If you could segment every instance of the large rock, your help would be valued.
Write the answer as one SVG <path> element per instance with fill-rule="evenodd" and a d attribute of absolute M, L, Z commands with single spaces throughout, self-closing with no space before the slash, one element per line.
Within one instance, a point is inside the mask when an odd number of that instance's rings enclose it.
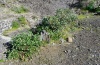
<path fill-rule="evenodd" d="M 6 55 L 4 54 L 7 50 L 5 46 L 4 47 L 4 43 L 10 42 L 11 40 L 11 38 L 9 37 L 4 36 L 0 35 L 0 61 L 2 59 L 6 59 Z"/>
<path fill-rule="evenodd" d="M 0 35 L 0 41 L 4 40 L 3 41 L 3 43 L 10 42 L 11 40 L 11 38 L 6 36 Z"/>
<path fill-rule="evenodd" d="M 67 41 L 71 43 L 73 42 L 73 38 L 72 37 L 68 37 L 68 40 Z"/>
<path fill-rule="evenodd" d="M 13 20 L 17 19 L 15 17 L 11 17 L 11 18 L 4 19 L 0 19 L 0 33 L 2 33 L 6 30 L 10 29 L 12 26 L 12 24 Z"/>

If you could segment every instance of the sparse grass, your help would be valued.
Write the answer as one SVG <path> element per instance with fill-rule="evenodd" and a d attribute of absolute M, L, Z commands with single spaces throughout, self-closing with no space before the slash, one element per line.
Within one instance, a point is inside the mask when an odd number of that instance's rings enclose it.
<path fill-rule="evenodd" d="M 86 18 L 86 15 L 81 15 L 83 14 L 79 15 L 78 14 L 78 19 L 81 20 Z"/>
<path fill-rule="evenodd" d="M 28 23 L 25 17 L 24 16 L 20 16 L 19 18 L 18 16 L 18 20 L 12 22 L 12 28 L 18 29 L 19 27 L 23 27 L 28 24 Z"/>
<path fill-rule="evenodd" d="M 20 7 L 12 7 L 14 8 L 10 9 L 16 13 L 23 13 L 28 12 L 28 9 L 23 6 L 18 6 Z"/>
<path fill-rule="evenodd" d="M 18 20 L 14 20 L 12 23 L 12 28 L 4 31 L 3 34 L 3 35 L 7 36 L 9 34 L 6 34 L 14 31 L 20 28 L 24 28 L 23 27 L 27 28 L 28 23 L 24 16 L 20 16 L 19 18 L 18 16 Z"/>
<path fill-rule="evenodd" d="M 3 58 L 2 60 L 1 58 L 0 62 L 4 62 Z"/>
<path fill-rule="evenodd" d="M 0 4 L 0 7 L 5 7 L 5 4 Z"/>
<path fill-rule="evenodd" d="M 12 28 L 7 30 L 3 32 L 3 35 L 7 35 L 7 33 L 9 33 L 18 29 L 18 28 L 25 27 L 29 24 L 28 23 L 24 16 L 20 16 L 19 18 L 18 16 L 18 20 L 14 20 L 12 23 Z"/>
<path fill-rule="evenodd" d="M 18 29 L 13 28 L 11 29 L 5 30 L 3 33 L 3 35 L 8 36 L 9 33 L 14 31 Z"/>
<path fill-rule="evenodd" d="M 28 23 L 25 17 L 24 16 L 20 16 L 18 19 L 19 22 L 21 26 L 24 26 L 28 24 Z"/>
<path fill-rule="evenodd" d="M 91 13 L 87 13 L 89 14 L 82 14 L 78 15 L 78 19 L 81 20 L 92 17 L 94 15 Z"/>
<path fill-rule="evenodd" d="M 16 30 L 20 31 L 24 29 L 27 29 L 31 28 L 27 25 L 23 27 L 22 27 L 15 29 L 17 28 L 12 28 L 4 31 L 3 34 L 3 35 L 8 36 L 11 32 L 18 31 Z"/>
<path fill-rule="evenodd" d="M 17 21 L 13 21 L 12 24 L 12 29 L 18 29 L 20 27 L 20 23 Z"/>

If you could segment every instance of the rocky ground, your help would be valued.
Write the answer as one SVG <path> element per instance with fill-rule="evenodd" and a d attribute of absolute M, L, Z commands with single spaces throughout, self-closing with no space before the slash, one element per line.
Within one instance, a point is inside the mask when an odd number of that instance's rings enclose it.
<path fill-rule="evenodd" d="M 4 47 L 4 43 L 6 43 L 12 40 L 10 39 L 12 38 L 0 35 L 0 61 L 1 59 L 5 60 L 6 58 L 6 54 L 4 54 L 7 50 L 5 46 Z"/>
<path fill-rule="evenodd" d="M 12 61 L 10 61 L 0 62 L 0 65 L 100 65 L 100 17 L 93 17 L 93 18 L 86 20 L 82 22 L 81 20 L 80 25 L 83 26 L 83 30 L 76 34 L 74 34 L 74 42 L 69 44 L 66 43 L 62 44 L 48 44 L 47 46 L 41 47 L 40 51 L 37 53 L 33 55 L 33 59 L 29 61 L 24 62 L 16 61 L 18 60 Z"/>
<path fill-rule="evenodd" d="M 25 62 L 20 61 L 16 60 L 10 60 L 4 61 L 0 61 L 0 65 L 100 65 L 100 16 L 97 17 L 95 17 L 88 19 L 79 22 L 79 25 L 82 26 L 83 30 L 75 34 L 74 35 L 74 39 L 73 43 L 67 44 L 69 43 L 59 44 L 49 44 L 43 47 L 42 46 L 39 52 L 33 55 L 33 59 L 30 60 Z M 18 5 L 21 4 L 27 7 L 28 8 L 30 8 L 30 11 L 40 15 L 41 16 L 51 15 L 54 14 L 55 11 L 60 8 L 64 8 L 69 7 L 69 3 L 70 4 L 74 1 L 72 0 L 43 0 L 39 1 L 41 0 L 17 0 L 18 1 L 16 2 L 15 2 L 16 0 L 9 0 L 10 1 L 9 4 L 3 1 L 9 1 L 7 0 L 2 1 L 4 0 L 0 1 L 0 3 L 4 3 L 8 9 L 12 7 L 9 7 L 12 5 L 13 7 L 13 2 L 17 4 L 14 4 L 14 5 Z M 6 52 L 6 47 L 3 46 L 3 43 L 7 42 L 6 41 L 1 39 L 0 37 L 0 55 L 1 53 L 0 58 L 4 57 L 3 56 L 2 54 L 5 50 Z M 8 18 L 10 16 L 6 15 L 9 12 L 5 9 L 5 14 Z M 15 33 L 16 36 L 17 32 L 16 32 L 12 32 Z M 12 11 L 10 15 L 13 14 Z M 9 36 L 14 36 L 13 34 Z M 4 15 L 0 15 L 0 16 L 1 17 Z M 5 16 L 2 18 L 6 18 Z M 74 0 L 76 1 L 78 0 Z M 3 8 L 2 10 L 4 10 Z M 1 14 L 3 12 L 0 13 Z"/>
<path fill-rule="evenodd" d="M 57 9 L 64 8 L 69 8 L 69 5 L 73 4 L 77 2 L 77 0 L 62 0 L 64 1 L 60 0 L 11 0 L 7 1 L 9 0 L 3 0 L 5 1 L 1 0 L 0 3 L 1 5 L 6 7 L 7 8 L 13 8 L 15 6 L 20 6 L 21 5 L 27 8 L 28 8 L 29 11 L 37 14 L 37 15 L 44 16 L 49 15 L 53 15 Z"/>
<path fill-rule="evenodd" d="M 70 5 L 75 3 L 78 1 L 76 0 L 62 0 L 64 1 L 58 0 L 0 0 L 0 21 L 3 20 L 1 21 L 7 20 L 4 22 L 10 21 L 11 22 L 13 21 L 9 18 L 15 18 L 13 19 L 14 21 L 17 20 L 18 17 L 23 16 L 26 18 L 29 23 L 30 27 L 34 27 L 34 22 L 40 22 L 42 18 L 47 16 L 54 15 L 56 11 L 57 10 L 63 8 L 61 9 L 65 8 L 69 8 Z M 22 12 L 22 8 L 20 7 L 23 7 L 29 11 L 23 13 L 18 13 L 18 9 L 20 12 Z M 9 25 L 9 23 L 6 24 L 5 22 L 4 25 L 3 24 L 1 25 L 0 26 L 5 26 L 7 27 L 7 29 L 9 28 L 5 25 Z M 38 19 L 37 21 L 33 19 L 35 18 L 34 17 Z M 0 30 L 1 32 L 1 28 Z"/>

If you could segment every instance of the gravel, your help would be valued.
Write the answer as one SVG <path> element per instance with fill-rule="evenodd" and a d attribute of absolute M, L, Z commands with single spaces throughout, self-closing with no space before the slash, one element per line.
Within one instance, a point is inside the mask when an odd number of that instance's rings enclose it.
<path fill-rule="evenodd" d="M 29 7 L 31 11 L 35 13 L 40 14 L 40 16 L 44 16 L 51 15 L 55 14 L 55 12 L 57 9 L 64 8 L 69 8 L 69 4 L 75 3 L 77 0 L 19 0 L 19 4 L 20 3 L 27 7 L 28 9 Z"/>

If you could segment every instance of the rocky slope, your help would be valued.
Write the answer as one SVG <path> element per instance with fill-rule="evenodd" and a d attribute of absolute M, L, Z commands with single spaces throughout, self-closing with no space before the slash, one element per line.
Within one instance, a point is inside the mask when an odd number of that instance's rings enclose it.
<path fill-rule="evenodd" d="M 28 21 L 30 23 L 31 27 L 34 27 L 34 23 L 35 25 L 34 21 L 36 21 L 31 18 L 36 17 L 38 17 L 36 18 L 40 20 L 38 21 L 42 20 L 40 19 L 48 15 L 52 15 L 56 13 L 54 12 L 58 9 L 65 8 L 69 8 L 69 5 L 73 4 L 77 2 L 77 0 L 62 0 L 64 1 L 60 0 L 1 0 L 0 3 L 0 23 L 1 23 L 0 26 L 0 31 L 2 31 L 2 28 L 7 28 L 3 30 L 8 30 L 6 29 L 11 28 L 12 23 L 11 25 L 12 20 L 10 18 L 14 19 L 15 20 L 19 17 L 23 15 Z M 21 12 L 24 10 L 20 7 L 23 6 L 24 7 L 29 10 L 27 11 L 29 12 L 21 13 L 17 13 L 20 11 Z M 3 24 L 1 22 L 4 21 Z"/>
<path fill-rule="evenodd" d="M 41 16 L 50 15 L 54 14 L 57 9 L 64 8 L 69 8 L 69 5 L 73 4 L 77 2 L 77 0 L 62 0 L 64 1 L 60 0 L 8 0 L 10 1 L 6 0 L 4 1 L 0 1 L 2 5 L 3 5 L 8 8 L 11 8 L 15 6 L 23 5 L 23 6 L 28 8 L 30 11 L 31 12 L 36 13 Z"/>
<path fill-rule="evenodd" d="M 38 53 L 33 55 L 33 59 L 29 61 L 24 62 L 16 61 L 18 60 L 14 61 L 8 61 L 1 63 L 0 64 L 1 65 L 100 65 L 100 17 L 98 17 L 94 18 L 96 17 L 92 18 L 82 22 L 82 20 L 80 23 L 81 27 L 82 25 L 84 29 L 78 33 L 76 34 L 74 34 L 74 42 L 69 44 L 68 43 L 60 44 L 50 44 L 44 47 L 41 47 L 41 49 Z M 92 28 L 92 32 L 91 30 Z"/>
<path fill-rule="evenodd" d="M 30 61 L 23 62 L 16 60 L 9 60 L 2 62 L 0 62 L 0 65 L 100 65 L 100 17 L 98 16 L 99 17 L 94 17 L 90 19 L 82 21 L 78 24 L 81 26 L 83 26 L 83 30 L 78 33 L 74 35 L 74 42 L 69 44 L 68 43 L 60 44 L 50 44 L 44 47 L 41 47 L 40 51 L 36 54 L 33 55 L 33 59 L 29 60 Z M 2 18 L 9 18 L 9 16 L 8 15 L 16 15 L 8 9 L 12 8 L 11 7 L 19 5 L 22 5 L 26 7 L 30 10 L 29 12 L 33 14 L 38 15 L 40 17 L 46 16 L 49 15 L 53 15 L 57 9 L 62 8 L 68 8 L 69 6 L 73 1 L 75 2 L 78 0 L 62 0 L 64 1 L 60 0 L 9 0 L 9 1 L 7 0 L 2 1 L 4 0 L 0 1 L 0 3 L 6 8 L 3 12 L 3 8 L 0 14 L 3 14 L 0 16 L 1 20 L 3 15 L 5 16 Z M 1 39 L 0 40 L 0 52 L 4 52 L 5 50 L 5 46 L 4 48 L 3 43 L 5 43 L 5 41 Z M 32 14 L 28 14 L 28 15 L 25 16 L 27 17 Z M 10 13 L 7 13 L 8 12 L 10 11 Z M 4 51 L 1 50 L 4 49 Z M 29 19 L 31 20 L 30 17 Z M 7 15 L 5 14 L 9 14 Z M 1 55 L 2 57 L 2 54 Z"/>
<path fill-rule="evenodd" d="M 4 48 L 3 43 L 6 43 L 2 37 L 2 34 L 4 31 L 12 28 L 11 25 L 12 27 L 12 23 L 15 19 L 16 21 L 18 17 L 23 16 L 25 17 L 30 24 L 28 25 L 31 27 L 33 27 L 41 21 L 41 17 L 43 17 L 49 15 L 53 15 L 57 9 L 64 8 L 69 8 L 69 4 L 73 3 L 71 2 L 75 3 L 76 0 L 75 1 L 71 0 L 62 0 L 64 1 L 58 0 L 0 0 L 0 35 L 1 33 L 0 38 L 0 47 L 1 47 L 0 51 L 2 51 L 1 55 L 2 54 L 3 56 L 3 50 L 5 50 L 5 46 Z M 19 7 L 22 6 L 28 9 L 30 11 L 23 13 L 17 13 L 11 9 L 15 7 Z M 7 34 L 11 37 L 12 37 L 16 35 L 21 31 L 18 30 L 16 31 L 14 31 L 10 33 Z M 37 19 L 32 19 L 32 17 L 37 17 Z M 0 59 L 2 59 L 1 57 Z"/>

